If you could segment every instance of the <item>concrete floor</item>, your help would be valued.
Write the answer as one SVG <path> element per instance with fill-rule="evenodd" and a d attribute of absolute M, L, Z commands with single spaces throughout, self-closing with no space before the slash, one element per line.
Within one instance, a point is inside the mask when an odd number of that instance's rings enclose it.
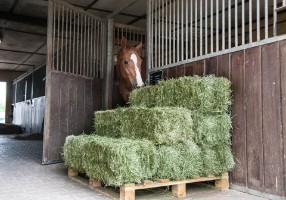
<path fill-rule="evenodd" d="M 67 177 L 67 170 L 63 164 L 45 165 L 41 165 L 42 147 L 42 141 L 21 141 L 13 139 L 14 136 L 0 135 L 0 199 L 3 200 L 83 200 L 104 200 L 108 198 L 97 192 L 89 188 L 74 181 Z M 266 200 L 263 198 L 257 197 L 233 190 L 222 192 L 197 185 L 193 185 L 189 184 L 188 187 L 186 199 L 190 200 L 193 199 L 208 200 L 212 199 L 231 200 Z M 170 195 L 170 192 L 165 189 L 160 188 L 158 189 L 136 191 L 136 200 L 158 200 L 177 199 Z"/>

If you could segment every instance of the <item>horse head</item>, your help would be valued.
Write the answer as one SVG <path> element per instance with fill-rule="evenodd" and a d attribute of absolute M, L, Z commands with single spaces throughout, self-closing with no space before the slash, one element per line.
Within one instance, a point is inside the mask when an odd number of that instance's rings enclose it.
<path fill-rule="evenodd" d="M 141 75 L 141 66 L 142 60 L 139 55 L 138 52 L 142 47 L 142 43 L 139 44 L 135 47 L 131 47 L 127 45 L 126 37 L 122 37 L 121 42 L 121 47 L 117 55 L 117 72 L 119 79 L 119 90 L 125 102 L 128 102 L 129 95 L 132 90 L 138 87 L 144 86 L 144 84 Z"/>

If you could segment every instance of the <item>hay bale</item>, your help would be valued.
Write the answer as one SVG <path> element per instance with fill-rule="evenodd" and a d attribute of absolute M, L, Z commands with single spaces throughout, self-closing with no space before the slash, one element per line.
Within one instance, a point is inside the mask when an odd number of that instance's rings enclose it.
<path fill-rule="evenodd" d="M 214 113 L 227 111 L 231 103 L 231 84 L 229 80 L 225 78 L 221 77 L 209 76 L 203 77 L 195 76 L 193 77 L 181 77 L 177 79 L 171 79 L 164 81 L 160 81 L 158 85 L 145 87 L 134 90 L 132 92 L 129 99 L 131 105 L 134 106 L 147 106 L 145 107 L 163 106 L 182 107 L 187 108 L 193 111 L 197 111 L 205 113 L 210 112 Z"/>
<path fill-rule="evenodd" d="M 13 124 L 5 123 L 0 123 L 0 134 L 21 134 L 23 133 L 22 128 L 21 126 Z"/>
<path fill-rule="evenodd" d="M 220 114 L 203 114 L 195 112 L 193 112 L 192 115 L 193 123 L 194 137 L 194 141 L 200 146 L 204 145 L 210 147 L 215 146 L 221 144 L 230 144 L 230 131 L 232 127 L 231 123 L 231 119 L 230 115 L 224 112 Z"/>
<path fill-rule="evenodd" d="M 158 165 L 157 160 L 156 148 L 152 143 L 146 140 L 133 140 L 122 138 L 117 139 L 93 135 L 88 136 L 84 135 L 85 136 L 69 136 L 64 147 L 64 159 L 67 166 L 71 167 L 78 166 L 90 177 L 103 181 L 106 185 L 119 186 L 126 183 L 139 183 L 143 180 L 151 178 L 157 169 Z"/>
<path fill-rule="evenodd" d="M 178 179 L 191 178 L 195 176 L 199 176 L 203 170 L 203 165 L 201 157 L 201 151 L 199 147 L 195 143 L 191 141 L 187 141 L 184 143 L 180 143 L 172 146 L 162 145 L 158 147 L 158 160 L 159 166 L 156 174 L 155 175 L 155 179 L 164 179 L 166 178 L 175 180 Z"/>
<path fill-rule="evenodd" d="M 146 139 L 151 141 L 157 144 L 172 144 L 192 138 L 193 133 L 192 128 L 192 123 L 191 112 L 187 109 L 182 108 L 160 107 L 147 108 L 141 107 L 131 107 L 127 108 L 120 108 L 112 110 L 103 111 L 99 111 L 95 113 L 95 128 L 98 135 L 113 137 L 117 138 L 122 137 L 133 139 Z"/>
<path fill-rule="evenodd" d="M 234 161 L 230 146 L 231 145 L 227 145 L 223 144 L 222 145 L 218 145 L 214 147 L 210 148 L 206 146 L 202 146 L 202 151 L 201 158 L 203 162 L 203 165 L 202 176 L 215 175 L 220 175 L 225 172 L 231 171 L 233 169 L 234 165 Z"/>

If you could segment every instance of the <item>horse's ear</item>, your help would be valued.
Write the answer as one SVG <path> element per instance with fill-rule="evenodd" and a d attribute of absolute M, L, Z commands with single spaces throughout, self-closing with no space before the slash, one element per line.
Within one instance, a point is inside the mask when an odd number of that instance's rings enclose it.
<path fill-rule="evenodd" d="M 126 48 L 127 42 L 126 38 L 123 36 L 122 37 L 121 42 L 121 46 L 123 49 Z"/>
<path fill-rule="evenodd" d="M 135 47 L 138 52 L 142 47 L 142 42 L 141 42 Z"/>

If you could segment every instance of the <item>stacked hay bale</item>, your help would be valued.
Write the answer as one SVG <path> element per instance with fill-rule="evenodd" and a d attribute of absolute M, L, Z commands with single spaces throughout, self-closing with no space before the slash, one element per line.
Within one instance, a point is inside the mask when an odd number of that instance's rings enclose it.
<path fill-rule="evenodd" d="M 201 157 L 203 161 L 203 170 L 201 170 L 201 175 L 218 174 L 231 170 L 234 166 L 234 162 L 231 150 L 230 134 L 231 124 L 231 118 L 228 113 L 228 109 L 231 104 L 231 85 L 230 81 L 222 77 L 209 76 L 203 77 L 195 76 L 193 77 L 182 77 L 178 79 L 172 79 L 160 82 L 155 86 L 149 86 L 135 90 L 131 93 L 130 100 L 130 104 L 133 106 L 144 106 L 148 107 L 159 106 L 168 106 L 183 107 L 192 111 L 191 114 L 193 120 L 194 142 L 201 148 Z"/>
<path fill-rule="evenodd" d="M 159 82 L 157 86 L 150 86 L 135 90 L 130 97 L 131 106 L 127 108 L 121 108 L 105 111 L 95 112 L 95 127 L 96 131 L 94 135 L 68 136 L 64 148 L 64 159 L 67 166 L 86 173 L 89 177 L 99 179 L 108 185 L 119 186 L 125 183 L 139 183 L 144 180 L 152 180 L 168 178 L 173 180 L 213 174 L 219 174 L 230 170 L 233 166 L 233 160 L 230 148 L 230 134 L 231 122 L 227 111 L 230 104 L 230 83 L 225 78 L 209 77 L 185 77 L 178 79 Z"/>

